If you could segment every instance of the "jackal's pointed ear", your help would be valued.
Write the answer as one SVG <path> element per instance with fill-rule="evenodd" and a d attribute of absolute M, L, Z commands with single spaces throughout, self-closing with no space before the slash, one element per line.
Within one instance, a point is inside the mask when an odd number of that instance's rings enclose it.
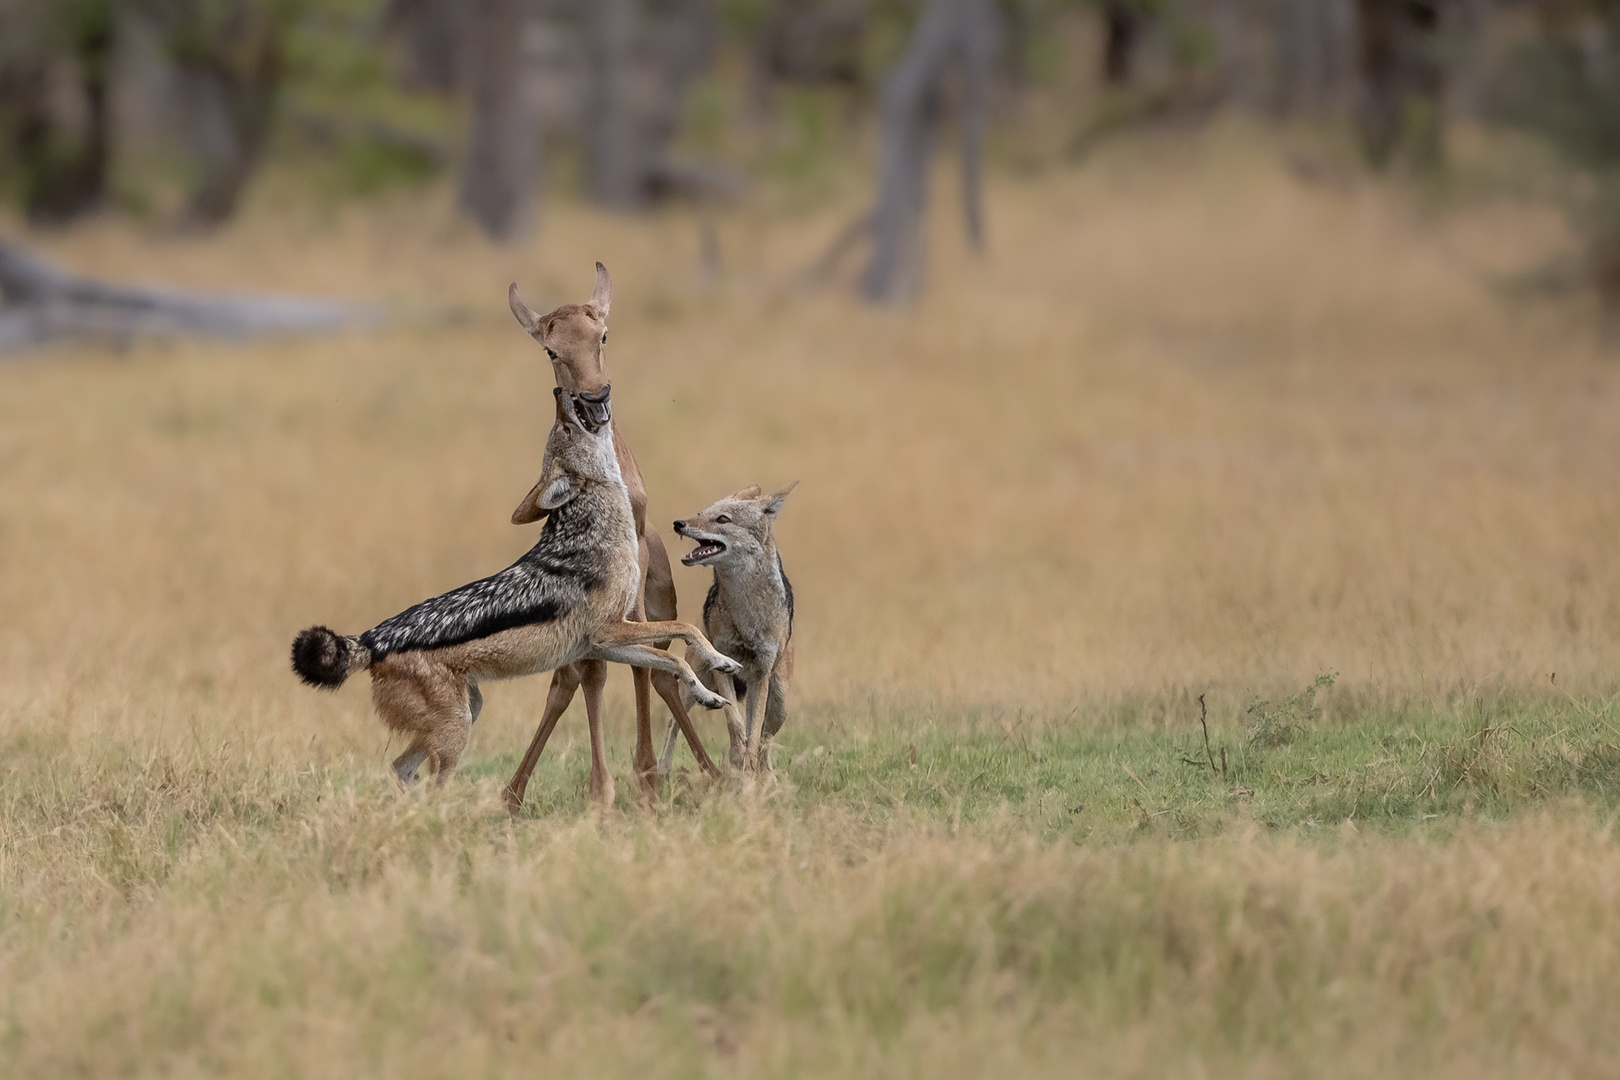
<path fill-rule="evenodd" d="M 542 316 L 529 307 L 518 294 L 516 282 L 509 284 L 509 307 L 517 320 L 527 333 L 539 340 L 543 335 L 543 329 L 541 323 Z"/>
<path fill-rule="evenodd" d="M 556 509 L 564 505 L 573 499 L 577 493 L 567 475 L 560 475 L 550 482 L 540 494 L 538 498 L 538 504 L 540 508 L 548 512 Z"/>
<path fill-rule="evenodd" d="M 544 517 L 549 511 L 540 504 L 543 493 L 543 481 L 536 484 L 513 512 L 511 518 L 511 524 L 520 525 L 531 523 Z"/>
<path fill-rule="evenodd" d="M 790 484 L 769 496 L 763 509 L 764 514 L 774 515 L 778 512 L 788 495 L 798 486 L 799 481 L 795 480 Z"/>
<path fill-rule="evenodd" d="M 752 484 L 734 493 L 731 498 L 739 500 L 751 500 L 759 497 L 762 492 L 760 485 L 756 484 Z"/>
<path fill-rule="evenodd" d="M 596 262 L 596 283 L 589 304 L 596 309 L 601 319 L 605 321 L 608 316 L 611 302 L 612 282 L 607 270 L 601 262 Z"/>

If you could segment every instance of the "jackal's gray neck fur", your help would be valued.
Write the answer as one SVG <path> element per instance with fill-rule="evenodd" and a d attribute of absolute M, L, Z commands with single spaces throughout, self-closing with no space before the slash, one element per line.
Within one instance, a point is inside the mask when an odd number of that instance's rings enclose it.
<path fill-rule="evenodd" d="M 773 626 L 779 624 L 785 611 L 791 618 L 791 596 L 773 534 L 768 531 L 760 541 L 761 549 L 757 557 L 728 559 L 714 565 L 715 584 L 725 596 L 728 609 L 740 630 L 751 637 L 767 636 Z"/>

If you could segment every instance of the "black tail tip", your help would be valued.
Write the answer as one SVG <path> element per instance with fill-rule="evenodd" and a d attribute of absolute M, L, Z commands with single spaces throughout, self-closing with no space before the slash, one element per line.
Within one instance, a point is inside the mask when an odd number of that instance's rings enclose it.
<path fill-rule="evenodd" d="M 293 671 L 307 684 L 321 689 L 335 689 L 342 685 L 348 674 L 348 644 L 335 632 L 324 626 L 315 626 L 301 632 L 293 643 L 291 657 Z"/>

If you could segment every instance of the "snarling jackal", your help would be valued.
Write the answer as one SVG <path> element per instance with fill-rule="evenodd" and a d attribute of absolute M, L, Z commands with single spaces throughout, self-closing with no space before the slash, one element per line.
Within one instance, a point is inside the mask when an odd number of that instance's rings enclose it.
<path fill-rule="evenodd" d="M 675 531 L 698 545 L 680 561 L 687 566 L 712 566 L 715 578 L 703 605 L 704 630 L 716 647 L 740 661 L 743 669 L 736 679 L 723 670 L 699 668 L 704 684 L 746 707 L 746 727 L 733 706 L 726 709 L 732 766 L 770 769 L 769 742 L 786 720 L 786 696 L 793 669 L 794 594 L 775 542 L 773 527 L 785 499 L 798 481 L 766 497 L 756 484 L 723 498 L 694 517 L 673 522 Z M 672 720 L 660 759 L 660 772 L 668 774 L 672 764 L 676 728 Z"/>
<path fill-rule="evenodd" d="M 456 766 L 482 704 L 479 682 L 534 674 L 587 658 L 638 665 L 677 673 L 689 694 L 711 709 L 727 702 L 700 683 L 686 662 L 647 646 L 679 637 L 706 664 L 722 671 L 739 671 L 741 666 L 714 650 L 703 634 L 684 622 L 626 622 L 636 603 L 641 575 L 636 526 L 615 451 L 605 395 L 585 410 L 576 409 L 573 395 L 558 387 L 556 421 L 548 438 L 537 499 L 548 514 L 537 545 L 506 570 L 418 604 L 357 636 L 342 636 L 321 625 L 299 633 L 292 647 L 292 668 L 308 684 L 333 690 L 358 670 L 370 670 L 374 707 L 390 729 L 412 736 L 410 745 L 392 764 L 401 781 L 411 782 L 423 761 L 441 782 Z M 606 761 L 599 723 L 591 726 L 593 791 L 606 778 Z"/>

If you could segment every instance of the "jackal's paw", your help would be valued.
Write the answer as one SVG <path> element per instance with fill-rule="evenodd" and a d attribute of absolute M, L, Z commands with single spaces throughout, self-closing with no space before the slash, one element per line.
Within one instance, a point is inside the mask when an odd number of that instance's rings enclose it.
<path fill-rule="evenodd" d="M 709 710 L 721 709 L 730 704 L 726 698 L 699 685 L 696 689 L 697 694 L 696 701 Z"/>
<path fill-rule="evenodd" d="M 718 672 L 730 675 L 740 674 L 744 668 L 740 663 L 716 651 L 709 659 L 709 667 Z"/>

